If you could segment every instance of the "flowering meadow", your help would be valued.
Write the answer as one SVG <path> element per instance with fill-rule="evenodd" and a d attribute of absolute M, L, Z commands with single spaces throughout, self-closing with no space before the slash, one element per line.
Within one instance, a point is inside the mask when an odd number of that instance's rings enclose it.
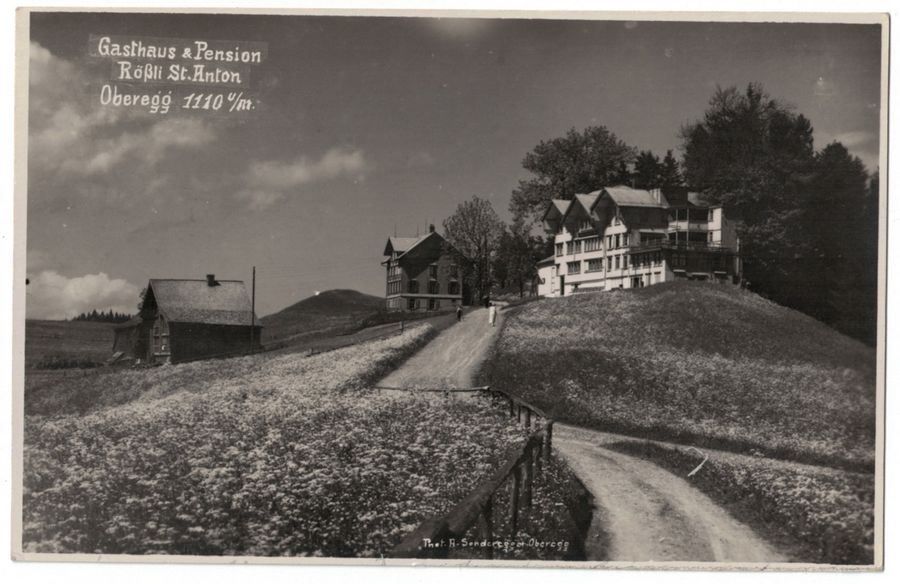
<path fill-rule="evenodd" d="M 25 422 L 23 543 L 27 551 L 100 553 L 331 556 L 377 556 L 386 553 L 425 518 L 444 513 L 496 467 L 498 455 L 522 437 L 522 430 L 484 400 L 437 400 L 412 394 L 369 390 L 370 384 L 428 340 L 434 331 L 426 324 L 392 338 L 307 357 L 302 354 L 264 355 L 104 374 L 94 378 L 100 402 L 89 408 L 79 401 L 56 400 L 61 411 L 49 416 L 47 399 Z M 57 385 L 63 396 L 88 396 L 88 391 Z"/>
<path fill-rule="evenodd" d="M 696 474 L 686 479 L 728 508 L 740 519 L 764 533 L 797 561 L 816 563 L 851 564 L 873 564 L 874 518 L 874 476 L 869 473 L 859 473 L 830 468 L 721 452 L 708 452 L 709 458 Z M 611 448 L 653 460 L 683 477 L 690 473 L 703 459 L 696 453 L 679 446 L 667 446 L 646 442 L 629 441 L 611 445 Z"/>
<path fill-rule="evenodd" d="M 674 282 L 641 289 L 589 294 L 533 302 L 511 312 L 483 376 L 486 383 L 517 394 L 547 411 L 557 419 L 598 429 L 742 452 L 757 451 L 773 457 L 867 471 L 874 467 L 875 413 L 875 351 L 811 318 L 739 289 L 702 283 Z"/>

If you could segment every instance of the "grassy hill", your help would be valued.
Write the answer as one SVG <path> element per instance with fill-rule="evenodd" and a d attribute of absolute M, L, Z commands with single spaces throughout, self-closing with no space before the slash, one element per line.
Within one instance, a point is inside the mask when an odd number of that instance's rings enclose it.
<path fill-rule="evenodd" d="M 383 309 L 385 299 L 351 290 L 340 289 L 326 291 L 302 300 L 278 312 L 261 318 L 263 326 L 263 343 L 282 342 L 292 342 L 314 337 L 331 335 L 356 330 L 362 321 L 376 315 Z"/>
<path fill-rule="evenodd" d="M 730 287 L 688 282 L 675 282 L 639 289 L 544 300 L 522 306 L 512 313 L 484 373 L 493 386 L 521 394 L 562 421 L 637 436 L 866 471 L 874 466 L 875 416 L 875 351 L 800 313 L 775 304 L 749 292 Z"/>
<path fill-rule="evenodd" d="M 25 363 L 27 368 L 32 369 L 91 367 L 102 364 L 111 356 L 114 336 L 112 323 L 77 321 L 30 320 L 26 321 L 25 342 Z"/>

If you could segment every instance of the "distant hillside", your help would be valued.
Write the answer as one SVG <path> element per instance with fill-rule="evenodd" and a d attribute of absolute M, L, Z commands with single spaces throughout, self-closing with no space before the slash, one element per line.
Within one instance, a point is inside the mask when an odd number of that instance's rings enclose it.
<path fill-rule="evenodd" d="M 302 300 L 278 312 L 261 318 L 263 326 L 263 343 L 282 342 L 341 333 L 356 330 L 365 319 L 373 317 L 384 307 L 384 299 L 352 290 L 340 289 L 326 291 Z"/>
<path fill-rule="evenodd" d="M 850 468 L 868 468 L 874 461 L 875 417 L 875 351 L 805 315 L 734 287 L 675 281 L 641 289 L 589 294 L 532 302 L 512 311 L 484 375 L 492 386 L 512 391 L 545 408 L 561 420 L 609 431 L 745 452 L 758 451 L 773 456 L 809 462 L 824 462 Z"/>

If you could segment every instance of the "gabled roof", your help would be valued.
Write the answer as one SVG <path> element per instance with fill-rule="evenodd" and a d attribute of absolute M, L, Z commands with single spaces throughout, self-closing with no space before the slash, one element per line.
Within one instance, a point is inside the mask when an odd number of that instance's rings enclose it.
<path fill-rule="evenodd" d="M 151 279 L 148 288 L 148 294 L 152 293 L 160 313 L 171 322 L 195 323 L 225 325 L 251 325 L 253 321 L 251 302 L 243 281 L 218 280 L 216 285 L 210 286 L 207 280 Z"/>
<path fill-rule="evenodd" d="M 668 206 L 665 201 L 658 202 L 653 193 L 649 191 L 641 189 L 634 189 L 623 185 L 620 186 L 606 187 L 602 190 L 607 193 L 619 207 L 651 207 L 664 208 Z"/>
<path fill-rule="evenodd" d="M 575 197 L 589 214 L 600 195 L 602 191 L 595 191 L 588 194 L 576 194 Z"/>
<path fill-rule="evenodd" d="M 392 255 L 393 252 L 403 253 L 407 251 L 421 240 L 424 236 L 422 237 L 389 237 L 383 255 Z"/>
<path fill-rule="evenodd" d="M 552 211 L 556 213 L 560 216 L 564 216 L 571 205 L 572 200 L 552 199 L 551 204 L 547 206 L 547 208 L 541 218 L 542 221 L 547 219 L 548 214 Z"/>

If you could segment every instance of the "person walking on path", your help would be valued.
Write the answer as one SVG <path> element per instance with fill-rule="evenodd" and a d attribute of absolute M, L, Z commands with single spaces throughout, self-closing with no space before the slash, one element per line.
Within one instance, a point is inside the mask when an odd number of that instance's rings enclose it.
<path fill-rule="evenodd" d="M 489 322 L 492 327 L 496 327 L 496 320 L 497 316 L 496 307 L 493 303 L 489 303 L 488 314 Z"/>
<path fill-rule="evenodd" d="M 460 322 L 462 318 L 463 312 L 462 308 L 461 306 L 457 306 L 456 312 L 457 322 Z"/>

